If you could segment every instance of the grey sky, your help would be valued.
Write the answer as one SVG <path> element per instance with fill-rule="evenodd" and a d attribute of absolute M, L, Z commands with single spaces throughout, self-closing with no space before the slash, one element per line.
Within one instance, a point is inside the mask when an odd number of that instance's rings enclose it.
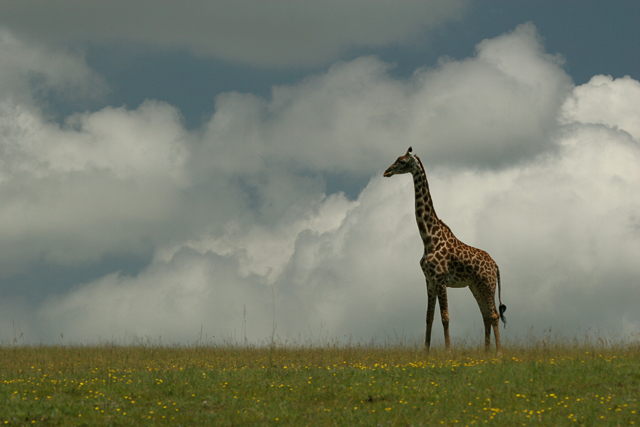
<path fill-rule="evenodd" d="M 255 9 L 263 1 L 199 2 L 177 9 L 172 2 L 93 2 L 59 1 L 53 10 L 40 3 L 9 1 L 0 4 L 0 238 L 0 341 L 10 342 L 17 324 L 29 342 L 53 342 L 61 335 L 80 342 L 150 336 L 192 343 L 202 325 L 210 337 L 237 339 L 245 309 L 249 338 L 257 343 L 271 336 L 273 294 L 280 337 L 316 340 L 323 334 L 341 339 L 385 338 L 399 332 L 416 338 L 424 332 L 425 286 L 418 264 L 422 252 L 412 212 L 411 180 L 382 180 L 379 173 L 411 144 L 425 162 L 437 211 L 461 240 L 491 252 L 503 271 L 503 300 L 509 307 L 508 339 L 517 339 L 530 330 L 596 331 L 628 338 L 640 334 L 640 318 L 635 313 L 640 290 L 640 206 L 633 194 L 638 194 L 640 71 L 637 2 L 394 2 L 334 2 L 270 3 L 270 9 Z M 480 316 L 469 291 L 451 290 L 452 336 L 479 340 Z M 618 308 L 615 312 L 600 310 L 601 301 Z"/>

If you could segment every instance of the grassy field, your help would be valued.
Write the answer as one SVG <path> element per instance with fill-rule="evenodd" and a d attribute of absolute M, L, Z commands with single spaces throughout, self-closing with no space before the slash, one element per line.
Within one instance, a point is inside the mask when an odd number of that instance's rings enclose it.
<path fill-rule="evenodd" d="M 372 426 L 469 425 L 576 425 L 619 426 L 640 425 L 640 348 L 636 345 L 558 345 L 551 346 L 505 347 L 502 357 L 461 346 L 448 353 L 437 349 L 427 356 L 421 348 L 381 346 L 315 347 L 286 348 L 127 346 L 38 346 L 0 347 L 0 425 L 132 425 L 204 426 L 209 425 L 368 425 Z"/>

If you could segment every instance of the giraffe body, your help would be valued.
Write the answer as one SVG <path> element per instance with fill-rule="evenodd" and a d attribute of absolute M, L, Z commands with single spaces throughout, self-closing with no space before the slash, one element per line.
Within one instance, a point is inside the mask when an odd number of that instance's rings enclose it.
<path fill-rule="evenodd" d="M 480 308 L 485 328 L 485 349 L 490 350 L 491 332 L 493 328 L 497 351 L 501 350 L 498 325 L 499 318 L 505 322 L 504 313 L 506 306 L 501 303 L 500 292 L 500 275 L 498 266 L 487 252 L 468 245 L 457 239 L 449 227 L 436 216 L 423 165 L 418 156 L 411 154 L 411 146 L 405 155 L 398 158 L 384 173 L 385 178 L 398 174 L 411 173 L 414 180 L 416 215 L 418 227 L 424 246 L 424 255 L 419 262 L 426 279 L 428 300 L 427 305 L 425 347 L 429 350 L 436 300 L 439 304 L 445 339 L 445 348 L 450 349 L 449 318 L 447 295 L 447 287 L 456 288 L 469 287 Z M 495 301 L 496 284 L 498 285 L 499 313 L 496 308 Z"/>

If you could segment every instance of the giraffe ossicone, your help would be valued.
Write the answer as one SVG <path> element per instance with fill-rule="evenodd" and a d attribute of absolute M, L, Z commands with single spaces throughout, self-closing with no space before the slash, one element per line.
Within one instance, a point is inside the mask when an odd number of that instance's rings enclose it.
<path fill-rule="evenodd" d="M 425 276 L 428 296 L 426 322 L 425 347 L 429 350 L 435 310 L 436 299 L 439 303 L 446 348 L 450 350 L 449 321 L 447 294 L 447 287 L 458 288 L 469 287 L 481 311 L 485 328 L 485 349 L 490 350 L 491 332 L 493 328 L 497 352 L 501 351 L 499 332 L 499 318 L 506 325 L 505 311 L 506 307 L 501 301 L 500 269 L 487 252 L 468 245 L 457 239 L 448 226 L 436 216 L 423 164 L 417 155 L 412 154 L 412 147 L 409 147 L 405 155 L 401 156 L 384 172 L 383 177 L 389 177 L 399 174 L 412 173 L 415 193 L 415 211 L 417 224 L 424 247 L 424 255 L 420 261 L 420 265 Z M 495 299 L 496 283 L 498 288 L 499 306 L 496 310 Z"/>

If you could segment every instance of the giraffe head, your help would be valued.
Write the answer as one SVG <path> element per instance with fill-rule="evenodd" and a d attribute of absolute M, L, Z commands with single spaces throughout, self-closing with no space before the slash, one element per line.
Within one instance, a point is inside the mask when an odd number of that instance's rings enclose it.
<path fill-rule="evenodd" d="M 412 150 L 412 147 L 409 147 L 405 155 L 401 156 L 384 172 L 383 177 L 390 177 L 394 175 L 399 174 L 411 173 L 417 165 L 416 158 L 411 154 Z"/>

